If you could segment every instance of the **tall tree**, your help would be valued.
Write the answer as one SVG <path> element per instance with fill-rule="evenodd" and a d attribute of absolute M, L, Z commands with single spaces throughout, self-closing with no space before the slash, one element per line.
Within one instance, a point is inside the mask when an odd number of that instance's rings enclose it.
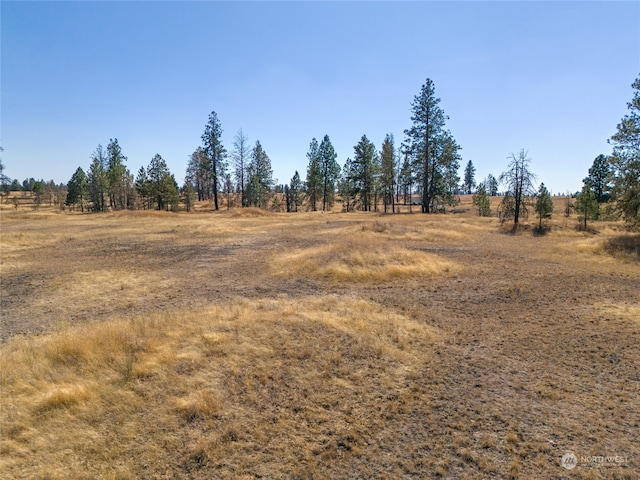
<path fill-rule="evenodd" d="M 476 170 L 471 160 L 469 160 L 465 168 L 464 172 L 463 187 L 466 194 L 471 194 L 473 189 L 475 188 L 475 174 Z"/>
<path fill-rule="evenodd" d="M 323 185 L 319 154 L 319 146 L 317 141 L 314 137 L 310 143 L 309 150 L 307 154 L 308 161 L 306 183 L 306 190 L 312 212 L 317 210 L 317 203 L 322 195 L 322 185 Z"/>
<path fill-rule="evenodd" d="M 579 213 L 583 224 L 583 228 L 587 229 L 587 220 L 595 220 L 599 213 L 599 206 L 595 194 L 588 183 L 584 183 L 583 187 L 580 193 L 577 195 L 574 207 L 577 213 Z"/>
<path fill-rule="evenodd" d="M 107 207 L 106 202 L 106 198 L 108 187 L 108 182 L 106 170 L 107 160 L 103 147 L 99 144 L 91 157 L 91 162 L 88 174 L 89 196 L 92 203 L 93 210 L 97 212 L 105 211 Z"/>
<path fill-rule="evenodd" d="M 147 169 L 148 183 L 149 189 L 148 193 L 149 197 L 158 210 L 162 210 L 168 208 L 170 204 L 174 210 L 179 200 L 179 194 L 177 186 L 173 177 L 170 172 L 166 163 L 160 155 L 156 154 L 151 160 Z"/>
<path fill-rule="evenodd" d="M 68 183 L 68 190 L 65 204 L 69 206 L 74 206 L 79 204 L 81 207 L 81 211 L 84 212 L 84 204 L 88 195 L 88 180 L 84 170 L 79 166 Z"/>
<path fill-rule="evenodd" d="M 198 201 L 210 199 L 212 190 L 210 186 L 210 160 L 206 152 L 202 147 L 199 147 L 190 155 L 186 171 L 186 178 L 194 187 L 197 194 Z"/>
<path fill-rule="evenodd" d="M 414 179 L 413 175 L 412 166 L 407 153 L 405 153 L 404 158 L 401 169 L 400 168 L 399 181 L 400 185 L 403 196 L 403 201 L 404 205 L 407 205 L 407 201 L 409 201 L 409 208 L 411 213 L 412 205 L 411 207 L 412 199 L 412 191 Z"/>
<path fill-rule="evenodd" d="M 390 205 L 392 213 L 395 213 L 395 205 L 396 169 L 396 154 L 394 144 L 394 139 L 393 134 L 387 134 L 382 145 L 381 154 L 381 183 L 384 207 L 385 214 L 387 211 L 387 206 Z"/>
<path fill-rule="evenodd" d="M 442 177 L 439 176 L 435 178 L 442 179 L 437 183 L 436 194 L 436 199 L 448 205 L 454 205 L 456 202 L 455 194 L 458 189 L 460 178 L 457 173 L 459 171 L 461 158 L 459 152 L 460 148 L 447 130 L 438 143 L 438 154 L 437 158 L 442 170 Z"/>
<path fill-rule="evenodd" d="M 271 161 L 258 140 L 252 150 L 250 163 L 248 169 L 249 181 L 247 190 L 249 205 L 262 208 L 266 208 L 267 204 L 268 196 L 274 183 Z"/>
<path fill-rule="evenodd" d="M 219 183 L 224 179 L 224 175 L 227 167 L 226 158 L 226 150 L 223 146 L 221 138 L 222 134 L 222 128 L 215 111 L 211 111 L 202 138 L 204 150 L 209 160 L 209 181 L 214 202 L 215 211 L 219 209 L 218 198 Z"/>
<path fill-rule="evenodd" d="M 111 139 L 107 147 L 107 167 L 106 176 L 108 185 L 109 199 L 111 208 L 115 210 L 119 210 L 127 208 L 128 204 L 128 195 L 130 192 L 129 178 L 130 174 L 125 165 L 127 157 L 123 155 L 122 150 L 117 139 Z"/>
<path fill-rule="evenodd" d="M 244 207 L 248 205 L 245 192 L 247 180 L 246 181 L 247 170 L 250 159 L 251 151 L 248 137 L 243 133 L 242 129 L 239 129 L 234 138 L 232 157 L 234 164 L 234 175 L 237 186 L 237 188 L 241 195 L 241 205 Z"/>
<path fill-rule="evenodd" d="M 188 213 L 193 207 L 195 203 L 196 196 L 196 192 L 193 186 L 189 181 L 185 181 L 185 182 L 182 188 L 182 200 Z"/>
<path fill-rule="evenodd" d="M 34 194 L 35 198 L 35 205 L 37 209 L 40 205 L 41 205 L 43 197 L 45 193 L 45 186 L 43 181 L 35 181 L 33 185 L 33 189 L 32 190 Z"/>
<path fill-rule="evenodd" d="M 297 170 L 296 170 L 292 178 L 291 178 L 289 186 L 290 204 L 291 211 L 297 212 L 299 207 L 302 205 L 303 189 L 303 184 L 301 180 L 300 176 Z"/>
<path fill-rule="evenodd" d="M 322 210 L 327 212 L 333 205 L 336 185 L 340 172 L 340 167 L 336 160 L 337 155 L 331 142 L 328 135 L 325 135 L 318 149 L 318 155 L 320 170 L 322 181 Z"/>
<path fill-rule="evenodd" d="M 354 179 L 355 177 L 352 160 L 347 158 L 341 172 L 340 179 L 338 183 L 338 191 L 342 201 L 344 210 L 348 212 L 352 210 L 353 203 L 356 193 L 356 187 Z"/>
<path fill-rule="evenodd" d="M 553 204 L 551 196 L 549 192 L 544 183 L 541 183 L 538 192 L 534 209 L 537 214 L 539 218 L 539 222 L 538 231 L 542 231 L 542 225 L 543 219 L 550 218 L 553 212 Z"/>
<path fill-rule="evenodd" d="M 142 204 L 143 209 L 151 209 L 153 200 L 152 198 L 150 181 L 145 168 L 141 166 L 137 174 L 135 181 L 135 187 L 138 197 Z"/>
<path fill-rule="evenodd" d="M 526 216 L 528 212 L 526 202 L 528 197 L 534 194 L 533 183 L 535 179 L 535 175 L 529 170 L 530 160 L 526 151 L 523 149 L 517 154 L 511 153 L 508 158 L 510 160 L 506 171 L 500 175 L 499 181 L 507 186 L 507 193 L 504 198 L 502 203 L 503 211 L 507 217 L 513 218 L 514 225 L 518 225 L 520 218 Z"/>
<path fill-rule="evenodd" d="M 415 96 L 411 106 L 413 126 L 405 131 L 406 141 L 405 149 L 411 157 L 414 165 L 413 169 L 421 185 L 422 195 L 422 213 L 428 213 L 432 211 L 438 186 L 444 177 L 441 166 L 438 161 L 437 153 L 437 145 L 444 133 L 444 126 L 447 118 L 439 105 L 440 99 L 435 96 L 435 89 L 432 79 L 427 79 L 419 94 Z"/>
<path fill-rule="evenodd" d="M 632 225 L 640 226 L 640 75 L 632 85 L 634 92 L 633 98 L 628 104 L 629 114 L 625 115 L 617 127 L 617 131 L 610 140 L 614 147 L 610 161 L 612 169 L 613 194 L 616 200 L 617 207 L 626 222 Z"/>
<path fill-rule="evenodd" d="M 374 145 L 364 134 L 358 143 L 354 147 L 354 158 L 351 165 L 352 179 L 354 183 L 354 189 L 355 193 L 358 197 L 363 211 L 371 211 L 373 205 L 374 187 L 376 168 L 376 151 Z"/>
<path fill-rule="evenodd" d="M 498 192 L 498 182 L 496 178 L 491 174 L 489 174 L 484 181 L 486 190 L 488 195 L 491 196 L 497 196 Z"/>
<path fill-rule="evenodd" d="M 606 202 L 609 196 L 608 191 L 610 187 L 611 166 L 609 158 L 601 154 L 596 157 L 591 167 L 589 168 L 588 175 L 584 181 L 588 183 L 590 187 L 594 192 L 598 202 Z"/>

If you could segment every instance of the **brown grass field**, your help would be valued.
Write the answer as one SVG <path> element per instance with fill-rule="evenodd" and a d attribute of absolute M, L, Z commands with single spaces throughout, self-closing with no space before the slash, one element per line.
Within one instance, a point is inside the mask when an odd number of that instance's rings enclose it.
<path fill-rule="evenodd" d="M 290 214 L 245 210 L 196 213 L 128 212 L 89 215 L 63 213 L 45 208 L 38 212 L 2 205 L 0 232 L 0 478 L 77 479 L 195 478 L 200 479 L 504 478 L 640 479 L 640 267 L 637 234 L 626 233 L 620 223 L 595 222 L 596 233 L 577 231 L 577 218 L 563 218 L 560 198 L 547 235 L 534 236 L 535 220 L 513 235 L 494 218 L 477 218 L 466 196 L 457 212 L 445 214 L 305 213 Z M 577 466 L 569 471 L 561 466 L 561 457 L 570 451 L 577 456 Z"/>

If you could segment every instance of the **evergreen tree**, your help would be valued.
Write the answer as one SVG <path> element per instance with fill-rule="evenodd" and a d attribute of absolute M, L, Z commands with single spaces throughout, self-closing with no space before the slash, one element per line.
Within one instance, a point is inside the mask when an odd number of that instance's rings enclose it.
<path fill-rule="evenodd" d="M 601 203 L 607 201 L 609 197 L 608 191 L 610 187 L 611 166 L 609 158 L 602 154 L 596 157 L 588 172 L 588 177 L 583 181 L 589 184 L 590 188 L 594 191 L 597 201 Z"/>
<path fill-rule="evenodd" d="M 497 196 L 498 192 L 498 182 L 496 178 L 491 174 L 489 174 L 486 178 L 484 182 L 486 191 L 489 196 Z"/>
<path fill-rule="evenodd" d="M 226 158 L 226 149 L 223 147 L 221 138 L 222 134 L 221 125 L 216 114 L 213 110 L 209 116 L 202 138 L 204 151 L 208 160 L 208 183 L 211 189 L 211 195 L 214 200 L 214 206 L 215 210 L 219 210 L 218 197 L 219 184 L 224 179 L 224 175 L 227 167 Z"/>
<path fill-rule="evenodd" d="M 65 204 L 69 206 L 74 206 L 79 204 L 81 207 L 81 211 L 84 212 L 84 203 L 88 196 L 89 189 L 87 176 L 82 168 L 78 167 L 68 183 L 68 189 Z"/>
<path fill-rule="evenodd" d="M 297 170 L 296 170 L 289 184 L 290 204 L 291 211 L 297 212 L 299 207 L 302 206 L 303 196 L 303 185 L 299 174 Z"/>
<path fill-rule="evenodd" d="M 551 196 L 549 192 L 543 182 L 539 188 L 537 197 L 534 209 L 537 214 L 539 218 L 539 223 L 538 230 L 542 232 L 542 223 L 543 219 L 551 218 L 553 211 L 553 204 Z"/>
<path fill-rule="evenodd" d="M 396 154 L 394 144 L 394 138 L 392 134 L 387 134 L 383 143 L 381 151 L 381 185 L 385 214 L 387 211 L 387 206 L 390 205 L 392 213 L 395 213 L 396 164 Z"/>
<path fill-rule="evenodd" d="M 443 186 L 444 178 L 444 172 L 437 153 L 442 152 L 442 144 L 438 145 L 446 133 L 444 129 L 446 118 L 443 110 L 439 107 L 440 99 L 435 96 L 434 85 L 432 79 L 427 79 L 419 94 L 415 96 L 411 106 L 413 126 L 405 132 L 406 137 L 405 148 L 412 160 L 412 169 L 421 187 L 422 195 L 422 213 L 428 213 L 432 211 L 437 199 L 438 191 L 447 191 Z"/>
<path fill-rule="evenodd" d="M 112 209 L 117 210 L 126 209 L 128 202 L 127 196 L 129 192 L 128 180 L 130 175 L 125 165 L 127 157 L 123 155 L 122 150 L 117 139 L 110 139 L 107 149 L 107 169 L 106 174 L 110 205 Z"/>
<path fill-rule="evenodd" d="M 182 189 L 182 201 L 184 204 L 187 211 L 189 213 L 194 206 L 196 197 L 196 192 L 193 186 L 190 182 L 186 181 Z"/>
<path fill-rule="evenodd" d="M 203 147 L 199 147 L 190 155 L 186 171 L 186 179 L 194 186 L 197 196 L 198 201 L 206 200 L 211 198 L 212 192 L 210 177 L 210 160 Z"/>
<path fill-rule="evenodd" d="M 401 191 L 403 195 L 403 202 L 406 206 L 408 200 L 411 212 L 411 208 L 412 198 L 411 200 L 414 179 L 410 161 L 409 159 L 409 155 L 405 153 L 403 162 L 400 171 L 399 178 L 399 182 L 401 187 Z"/>
<path fill-rule="evenodd" d="M 596 195 L 587 183 L 585 183 L 580 193 L 576 197 L 575 205 L 574 207 L 577 213 L 580 214 L 584 229 L 587 229 L 587 219 L 592 220 L 596 219 L 599 213 L 599 205 L 596 198 Z"/>
<path fill-rule="evenodd" d="M 270 159 L 262 147 L 259 141 L 256 142 L 251 154 L 251 160 L 248 169 L 249 181 L 247 194 L 249 205 L 262 208 L 266 208 L 267 204 L 268 196 L 274 183 L 273 178 L 273 173 Z"/>
<path fill-rule="evenodd" d="M 170 204 L 174 210 L 179 201 L 179 192 L 175 180 L 171 174 L 164 159 L 157 153 L 152 159 L 147 169 L 148 183 L 148 194 L 151 201 L 156 206 L 159 211 L 168 208 Z"/>
<path fill-rule="evenodd" d="M 106 170 L 106 166 L 107 162 L 106 155 L 101 145 L 99 144 L 91 157 L 91 162 L 88 174 L 89 193 L 89 197 L 92 203 L 93 210 L 97 212 L 105 211 L 107 209 L 106 198 L 108 187 L 108 182 Z"/>
<path fill-rule="evenodd" d="M 34 194 L 35 198 L 35 202 L 36 208 L 40 206 L 42 202 L 43 197 L 45 193 L 45 186 L 43 181 L 35 181 L 33 185 L 33 187 L 32 191 Z"/>
<path fill-rule="evenodd" d="M 617 126 L 617 131 L 612 137 L 610 141 L 614 146 L 610 162 L 612 169 L 613 194 L 616 200 L 617 209 L 621 212 L 625 221 L 631 225 L 640 226 L 640 75 L 632 85 L 634 92 L 632 101 L 628 103 L 629 114 L 625 116 Z"/>
<path fill-rule="evenodd" d="M 314 137 L 310 143 L 309 150 L 307 154 L 308 162 L 306 184 L 306 190 L 312 212 L 317 210 L 317 203 L 322 195 L 322 188 L 323 182 L 322 177 L 322 173 L 320 165 L 319 150 L 319 146 L 316 139 Z"/>
<path fill-rule="evenodd" d="M 135 184 L 135 188 L 138 195 L 142 203 L 144 209 L 152 209 L 152 198 L 150 181 L 145 168 L 141 166 L 136 177 Z"/>
<path fill-rule="evenodd" d="M 340 167 L 336 160 L 337 156 L 328 135 L 325 135 L 318 149 L 318 157 L 322 182 L 322 211 L 330 210 L 333 205 L 336 185 L 340 172 Z"/>
<path fill-rule="evenodd" d="M 374 144 L 364 135 L 363 135 L 357 145 L 354 146 L 354 158 L 351 165 L 351 178 L 353 182 L 354 190 L 361 204 L 362 210 L 367 211 L 371 211 L 373 205 L 374 195 L 376 167 L 376 153 Z"/>
<path fill-rule="evenodd" d="M 353 164 L 350 158 L 347 158 L 341 172 L 341 176 L 338 182 L 338 191 L 342 201 L 344 210 L 348 212 L 352 210 L 353 203 L 356 193 L 356 185 L 355 187 Z"/>
<path fill-rule="evenodd" d="M 489 216 L 491 215 L 490 199 L 488 197 L 484 183 L 480 183 L 475 193 L 472 198 L 473 203 L 478 209 L 478 215 L 482 217 Z"/>
<path fill-rule="evenodd" d="M 476 170 L 471 160 L 469 160 L 465 168 L 464 173 L 463 187 L 466 194 L 471 194 L 473 189 L 475 186 L 475 174 Z"/>
<path fill-rule="evenodd" d="M 460 160 L 459 147 L 449 132 L 446 132 L 438 143 L 438 162 L 441 166 L 443 174 L 442 179 L 435 190 L 437 200 L 448 205 L 452 205 L 456 204 L 456 200 L 455 195 L 459 184 L 460 178 L 457 173 L 460 167 Z"/>

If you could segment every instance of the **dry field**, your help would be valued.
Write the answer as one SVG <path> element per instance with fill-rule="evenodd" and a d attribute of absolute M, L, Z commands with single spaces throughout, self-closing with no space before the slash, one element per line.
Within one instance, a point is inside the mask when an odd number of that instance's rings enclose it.
<path fill-rule="evenodd" d="M 226 479 L 477 478 L 570 479 L 640 478 L 640 265 L 636 255 L 612 250 L 611 245 L 636 241 L 616 223 L 596 223 L 597 234 L 575 231 L 576 218 L 564 219 L 558 210 L 549 233 L 538 237 L 529 229 L 510 236 L 494 218 L 476 218 L 466 197 L 459 213 L 442 215 L 397 215 L 320 213 L 276 214 L 253 210 L 187 214 L 134 212 L 88 215 L 2 209 L 0 236 L 1 313 L 0 376 L 0 477 L 53 479 L 216 478 Z M 572 470 L 561 467 L 561 456 L 573 451 L 579 464 Z"/>

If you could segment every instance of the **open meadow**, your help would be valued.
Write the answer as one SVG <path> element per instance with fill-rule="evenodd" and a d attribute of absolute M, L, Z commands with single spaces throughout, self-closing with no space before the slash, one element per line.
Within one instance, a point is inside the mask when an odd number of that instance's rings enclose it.
<path fill-rule="evenodd" d="M 37 212 L 3 206 L 0 233 L 0 478 L 84 479 L 189 478 L 205 479 L 500 478 L 640 479 L 640 264 L 637 253 L 616 250 L 614 246 L 638 240 L 618 223 L 595 222 L 597 233 L 577 231 L 575 216 L 565 219 L 559 199 L 549 233 L 538 236 L 528 227 L 513 235 L 494 218 L 477 217 L 467 196 L 456 213 L 387 215 L 372 213 L 272 213 L 251 208 L 180 214 L 144 211 L 95 214 L 63 213 L 46 208 Z M 560 458 L 571 451 L 578 460 L 574 469 L 563 468 Z"/>

